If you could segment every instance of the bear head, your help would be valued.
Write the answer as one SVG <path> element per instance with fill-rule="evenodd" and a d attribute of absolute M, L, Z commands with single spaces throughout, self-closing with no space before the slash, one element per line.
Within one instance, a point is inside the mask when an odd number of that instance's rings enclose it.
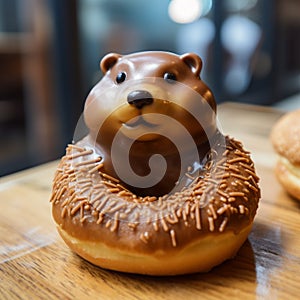
<path fill-rule="evenodd" d="M 202 59 L 194 53 L 188 53 L 180 56 L 169 52 L 150 51 L 123 55 L 112 53 L 107 55 L 101 60 L 100 67 L 104 75 L 88 96 L 85 104 L 84 115 L 85 121 L 90 131 L 91 139 L 103 158 L 105 171 L 111 175 L 119 177 L 116 168 L 122 171 L 125 177 L 129 178 L 124 169 L 131 167 L 138 176 L 145 177 L 159 162 L 149 167 L 149 161 L 154 154 L 159 154 L 167 161 L 165 180 L 172 182 L 165 184 L 173 187 L 177 181 L 183 164 L 179 157 L 183 155 L 188 158 L 197 148 L 197 156 L 200 161 L 210 148 L 209 141 L 217 132 L 216 119 L 216 104 L 212 92 L 200 78 Z M 171 188 L 162 188 L 163 184 L 158 187 L 164 193 Z M 129 164 L 124 164 L 125 156 L 128 156 Z M 187 158 L 188 164 L 193 164 L 194 156 L 190 162 Z M 149 186 L 144 192 L 149 194 Z M 127 184 L 132 188 L 136 184 Z M 154 193 L 158 189 L 155 184 Z M 140 193 L 140 189 L 134 189 Z"/>

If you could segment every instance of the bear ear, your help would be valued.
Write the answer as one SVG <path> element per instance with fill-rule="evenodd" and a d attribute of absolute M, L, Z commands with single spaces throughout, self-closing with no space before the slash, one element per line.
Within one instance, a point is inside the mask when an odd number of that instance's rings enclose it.
<path fill-rule="evenodd" d="M 109 70 L 117 63 L 118 59 L 122 57 L 122 55 L 115 53 L 110 53 L 106 55 L 102 58 L 102 59 L 100 63 L 100 68 L 104 75 Z"/>
<path fill-rule="evenodd" d="M 200 76 L 200 74 L 202 67 L 202 60 L 199 56 L 194 53 L 187 53 L 182 55 L 181 54 L 180 58 L 184 63 L 188 65 L 194 74 L 198 77 Z"/>

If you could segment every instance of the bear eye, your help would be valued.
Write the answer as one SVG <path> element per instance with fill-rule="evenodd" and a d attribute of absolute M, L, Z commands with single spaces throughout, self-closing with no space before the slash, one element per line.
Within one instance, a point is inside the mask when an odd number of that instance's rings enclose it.
<path fill-rule="evenodd" d="M 120 72 L 116 77 L 116 82 L 119 84 L 125 81 L 126 77 L 126 73 L 124 72 Z"/>
<path fill-rule="evenodd" d="M 168 73 L 168 72 L 164 74 L 164 80 L 168 82 L 169 83 L 174 83 L 176 80 L 177 79 L 175 74 L 173 73 Z"/>

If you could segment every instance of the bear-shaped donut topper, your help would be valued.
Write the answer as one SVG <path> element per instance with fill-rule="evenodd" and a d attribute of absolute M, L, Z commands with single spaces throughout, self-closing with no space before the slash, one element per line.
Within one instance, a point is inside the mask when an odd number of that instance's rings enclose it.
<path fill-rule="evenodd" d="M 216 122 L 216 104 L 212 92 L 200 78 L 202 59 L 194 53 L 188 53 L 180 56 L 169 52 L 149 51 L 123 55 L 112 53 L 107 55 L 101 60 L 100 67 L 104 76 L 88 95 L 85 105 L 84 114 L 85 122 L 89 130 L 89 135 L 85 143 L 89 143 L 102 158 L 104 172 L 120 180 L 124 186 L 134 193 L 140 196 L 160 196 L 176 190 L 176 186 L 188 183 L 182 179 L 187 170 L 196 172 L 212 147 L 214 139 L 218 132 Z"/>

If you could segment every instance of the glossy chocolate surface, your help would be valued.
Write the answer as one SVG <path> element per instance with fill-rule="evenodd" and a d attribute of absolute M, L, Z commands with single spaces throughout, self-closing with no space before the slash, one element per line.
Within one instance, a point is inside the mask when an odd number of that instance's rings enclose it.
<path fill-rule="evenodd" d="M 202 62 L 196 54 L 188 53 L 181 56 L 166 52 L 140 52 L 123 56 L 119 54 L 112 53 L 105 56 L 102 60 L 100 66 L 104 75 L 102 79 L 93 89 L 87 98 L 84 115 L 86 123 L 90 131 L 90 143 L 97 149 L 97 153 L 103 158 L 104 172 L 119 179 L 131 191 L 141 196 L 157 196 L 166 194 L 173 190 L 183 171 L 196 164 L 200 165 L 215 142 L 217 130 L 215 114 L 216 110 L 216 104 L 212 92 L 200 78 Z M 143 187 L 142 178 L 152 172 L 159 174 L 161 166 L 160 160 L 155 161 L 150 168 L 149 161 L 153 155 L 159 155 L 164 158 L 166 170 L 165 174 L 157 179 L 157 183 L 152 186 Z M 141 182 L 131 180 L 132 171 L 141 178 Z M 118 147 L 113 148 L 115 142 Z"/>

